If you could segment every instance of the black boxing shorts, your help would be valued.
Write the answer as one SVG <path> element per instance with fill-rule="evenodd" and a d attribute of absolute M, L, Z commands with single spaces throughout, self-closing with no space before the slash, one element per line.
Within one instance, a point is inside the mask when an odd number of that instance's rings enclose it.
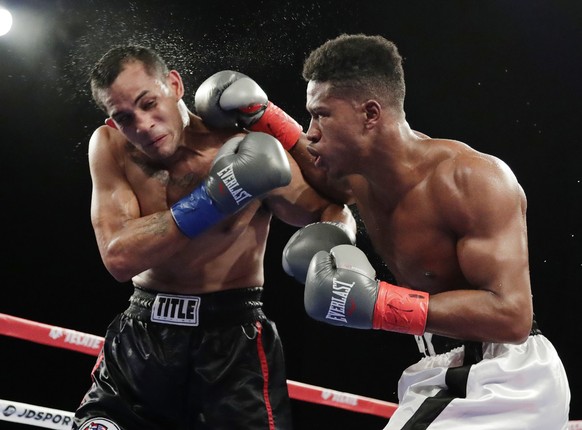
<path fill-rule="evenodd" d="M 116 317 L 108 327 L 103 348 L 91 375 L 93 382 L 75 414 L 73 429 L 126 430 L 201 430 L 205 429 L 222 430 L 280 430 L 292 429 L 291 412 L 286 379 L 283 349 L 275 324 L 263 314 L 261 301 L 262 287 L 229 290 L 201 295 L 173 295 L 135 288 L 128 309 Z"/>

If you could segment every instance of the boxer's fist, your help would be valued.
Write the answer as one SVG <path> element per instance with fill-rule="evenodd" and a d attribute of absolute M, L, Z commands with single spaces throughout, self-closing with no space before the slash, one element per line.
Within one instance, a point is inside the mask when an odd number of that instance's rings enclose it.
<path fill-rule="evenodd" d="M 314 319 L 330 324 L 362 329 L 371 329 L 373 320 L 374 308 L 378 293 L 378 282 L 375 278 L 376 272 L 363 252 L 353 245 L 340 245 L 332 248 L 330 252 L 322 251 L 316 253 L 310 263 L 306 277 L 304 297 L 304 304 L 307 314 Z"/>
<path fill-rule="evenodd" d="M 282 265 L 286 273 L 304 285 L 308 267 L 313 256 L 320 251 L 330 251 L 334 246 L 342 244 L 355 244 L 355 234 L 342 223 L 328 222 L 318 222 L 305 226 L 294 233 L 287 243 L 283 251 L 282 258 Z"/>
<path fill-rule="evenodd" d="M 333 325 L 364 329 L 379 329 L 417 335 L 423 335 L 426 326 L 429 296 L 426 292 L 399 287 L 375 278 L 376 272 L 362 251 L 351 245 L 340 245 L 333 248 L 330 252 L 320 251 L 313 258 L 309 266 L 305 284 L 304 303 L 307 314 L 317 320 Z"/>
<path fill-rule="evenodd" d="M 291 171 L 287 156 L 276 139 L 264 133 L 252 132 L 244 136 L 234 137 L 227 141 L 218 152 L 208 175 L 200 186 L 172 206 L 171 211 L 177 226 L 187 236 L 192 238 L 230 214 L 234 213 L 241 209 L 254 198 L 279 187 L 289 185 L 291 178 Z"/>
<path fill-rule="evenodd" d="M 269 101 L 267 95 L 255 81 L 240 72 L 225 70 L 214 74 L 204 81 L 195 93 L 195 109 L 205 123 L 213 127 L 226 128 L 238 127 L 267 133 L 277 138 L 286 150 L 295 145 L 301 134 L 302 128 L 297 122 L 278 107 Z"/>
<path fill-rule="evenodd" d="M 268 101 L 266 93 L 249 77 L 236 71 L 224 70 L 214 74 L 204 81 L 195 93 L 195 109 L 205 123 L 213 127 L 226 128 L 233 127 L 247 128 L 259 119 L 265 111 Z"/>

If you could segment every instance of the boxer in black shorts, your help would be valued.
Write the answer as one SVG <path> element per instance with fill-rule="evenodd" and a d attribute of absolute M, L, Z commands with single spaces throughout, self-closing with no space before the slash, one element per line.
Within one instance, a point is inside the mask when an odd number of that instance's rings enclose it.
<path fill-rule="evenodd" d="M 122 428 L 159 429 L 198 429 L 269 428 L 269 422 L 277 424 L 276 428 L 291 428 L 290 409 L 286 383 L 283 349 L 274 323 L 266 318 L 261 308 L 262 287 L 229 290 L 193 296 L 182 296 L 158 294 L 137 288 L 131 297 L 129 308 L 112 322 L 107 333 L 106 342 L 93 373 L 94 384 L 86 396 L 86 400 L 77 413 L 77 418 L 94 417 L 106 411 L 106 416 Z M 172 299 L 176 302 L 158 313 L 158 321 L 152 322 L 156 317 L 152 308 L 160 308 Z M 194 310 L 188 319 L 188 313 L 181 310 L 189 308 Z M 127 398 L 124 402 L 119 402 L 120 397 Z"/>
<path fill-rule="evenodd" d="M 101 257 L 107 269 L 118 282 L 132 281 L 134 289 L 128 309 L 114 319 L 106 332 L 105 343 L 92 374 L 93 382 L 75 414 L 73 429 L 175 429 L 291 429 L 291 418 L 282 345 L 275 325 L 261 310 L 261 295 L 264 282 L 263 260 L 272 216 L 297 227 L 317 223 L 334 232 L 337 243 L 354 241 L 356 224 L 348 208 L 323 197 L 303 179 L 300 169 L 287 151 L 300 139 L 306 139 L 299 125 L 268 100 L 258 85 L 248 77 L 227 71 L 211 79 L 196 93 L 198 115 L 188 110 L 182 99 L 185 90 L 178 71 L 170 70 L 155 51 L 141 46 L 117 46 L 108 51 L 95 66 L 90 78 L 94 101 L 108 116 L 105 124 L 94 131 L 89 144 L 89 162 L 92 184 L 91 218 Z"/>

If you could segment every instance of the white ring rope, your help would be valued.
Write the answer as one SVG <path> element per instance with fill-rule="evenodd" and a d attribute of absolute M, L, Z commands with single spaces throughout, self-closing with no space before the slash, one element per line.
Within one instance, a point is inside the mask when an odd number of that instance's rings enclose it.
<path fill-rule="evenodd" d="M 0 419 L 6 421 L 22 424 L 30 425 L 45 428 L 61 430 L 70 430 L 74 414 L 71 412 L 17 402 L 0 399 Z"/>

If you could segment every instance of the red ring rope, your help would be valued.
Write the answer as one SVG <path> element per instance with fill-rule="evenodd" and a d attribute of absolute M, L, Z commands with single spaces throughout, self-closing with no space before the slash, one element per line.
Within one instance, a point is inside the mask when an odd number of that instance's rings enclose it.
<path fill-rule="evenodd" d="M 98 336 L 20 318 L 0 313 L 0 334 L 60 348 L 73 350 L 87 354 L 97 356 L 102 346 L 104 339 Z M 330 406 L 357 412 L 380 416 L 386 418 L 390 418 L 396 409 L 397 404 L 298 382 L 287 380 L 289 392 L 292 399 Z M 0 405 L 2 409 L 11 408 L 17 411 L 21 410 L 36 414 L 29 421 L 21 414 L 15 413 L 13 417 L 8 416 L 0 419 L 27 424 L 40 425 L 39 414 L 43 417 L 41 426 L 49 428 L 60 429 L 64 422 L 55 422 L 55 419 L 71 419 L 73 413 L 15 402 L 10 402 L 0 399 Z M 569 421 L 568 430 L 582 430 L 582 421 Z M 47 421 L 50 416 L 51 420 Z"/>
<path fill-rule="evenodd" d="M 95 356 L 97 356 L 103 344 L 104 339 L 98 336 L 64 328 L 36 322 L 0 313 L 0 334 L 55 347 L 72 350 Z M 397 404 L 316 386 L 289 380 L 287 380 L 290 398 L 312 403 L 331 406 L 356 412 L 374 415 L 390 419 L 396 408 Z"/>

